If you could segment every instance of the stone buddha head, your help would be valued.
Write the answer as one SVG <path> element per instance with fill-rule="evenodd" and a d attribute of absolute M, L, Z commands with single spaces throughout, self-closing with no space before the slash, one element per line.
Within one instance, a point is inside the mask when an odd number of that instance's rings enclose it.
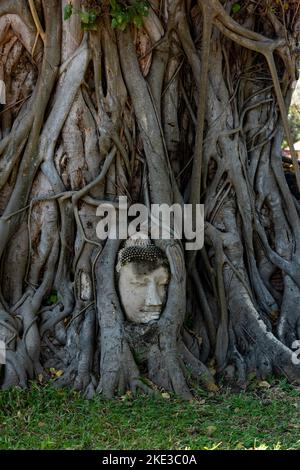
<path fill-rule="evenodd" d="M 136 324 L 146 324 L 158 320 L 166 303 L 167 292 L 169 281 L 169 267 L 167 259 L 162 250 L 151 243 L 149 239 L 140 238 L 136 239 L 128 239 L 118 255 L 118 262 L 116 267 L 120 300 L 127 320 Z"/>

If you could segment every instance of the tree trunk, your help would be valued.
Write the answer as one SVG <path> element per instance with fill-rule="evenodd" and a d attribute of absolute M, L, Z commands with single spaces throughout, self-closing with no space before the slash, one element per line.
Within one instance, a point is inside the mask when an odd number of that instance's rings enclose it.
<path fill-rule="evenodd" d="M 25 388 L 31 378 L 43 382 L 55 377 L 55 385 L 73 387 L 91 397 L 96 391 L 107 397 L 126 392 L 167 390 L 190 399 L 196 383 L 215 391 L 221 380 L 244 389 L 252 372 L 261 380 L 275 373 L 299 384 L 300 368 L 293 360 L 293 341 L 300 339 L 300 257 L 300 207 L 286 183 L 281 158 L 281 145 L 284 135 L 293 148 L 287 122 L 287 112 L 296 75 L 297 42 L 300 34 L 300 8 L 292 1 L 270 7 L 270 2 L 205 0 L 152 0 L 141 29 L 129 23 L 124 31 L 112 28 L 109 2 L 72 0 L 73 14 L 67 22 L 63 18 L 67 0 L 0 2 L 0 79 L 6 84 L 1 114 L 0 171 L 0 252 L 1 258 L 0 339 L 6 343 L 6 363 L 0 369 L 0 389 L 18 385 Z M 154 203 L 205 203 L 205 247 L 197 253 L 185 252 L 182 244 L 173 240 L 159 242 L 168 257 L 171 273 L 166 307 L 158 323 L 143 326 L 126 323 L 115 284 L 115 266 L 120 240 L 100 241 L 96 235 L 96 207 L 107 200 L 115 204 L 125 194 L 131 202 Z M 96 10 L 96 27 L 83 32 L 79 11 L 87 11 Z M 300 172 L 292 151 L 296 179 L 300 188 Z"/>

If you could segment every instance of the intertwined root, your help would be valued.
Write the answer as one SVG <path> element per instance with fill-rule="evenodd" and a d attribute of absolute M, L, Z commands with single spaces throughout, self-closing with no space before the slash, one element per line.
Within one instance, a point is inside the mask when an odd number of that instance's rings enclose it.
<path fill-rule="evenodd" d="M 63 2 L 4 1 L 0 4 L 0 79 L 5 81 L 7 106 L 1 110 L 0 173 L 0 252 L 1 256 L 0 337 L 7 345 L 6 365 L 0 369 L 0 387 L 27 386 L 29 380 L 54 380 L 55 386 L 69 386 L 81 391 L 90 399 L 96 392 L 108 397 L 127 391 L 151 393 L 165 389 L 189 399 L 196 380 L 209 390 L 216 391 L 215 379 L 222 376 L 242 388 L 246 388 L 249 372 L 263 378 L 275 372 L 298 384 L 299 368 L 292 360 L 292 343 L 300 338 L 299 291 L 300 286 L 299 253 L 300 241 L 299 204 L 292 198 L 281 167 L 282 124 L 292 152 L 298 186 L 300 175 L 288 125 L 286 108 L 295 74 L 296 59 L 292 51 L 299 30 L 300 12 L 292 1 L 284 14 L 276 7 L 268 8 L 269 2 L 252 2 L 236 16 L 218 0 L 190 2 L 154 2 L 143 29 L 112 30 L 109 16 L 100 17 L 98 30 L 82 33 L 79 16 L 74 15 L 71 22 L 61 22 Z M 143 352 L 142 363 L 137 360 L 138 347 L 133 327 L 129 334 L 115 287 L 114 270 L 119 241 L 100 242 L 96 236 L 95 207 L 108 200 L 116 205 L 117 197 L 126 194 L 132 202 L 173 203 L 205 203 L 206 245 L 199 255 L 184 252 L 178 243 L 160 243 L 168 256 L 172 274 L 166 308 Z M 74 10 L 82 7 L 80 0 L 73 0 Z"/>

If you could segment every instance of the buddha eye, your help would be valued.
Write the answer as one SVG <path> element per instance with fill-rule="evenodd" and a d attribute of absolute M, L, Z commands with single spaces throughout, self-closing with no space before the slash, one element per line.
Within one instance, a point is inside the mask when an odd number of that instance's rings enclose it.
<path fill-rule="evenodd" d="M 137 281 L 131 281 L 130 284 L 137 287 L 141 287 L 145 286 L 145 283 L 144 283 Z"/>

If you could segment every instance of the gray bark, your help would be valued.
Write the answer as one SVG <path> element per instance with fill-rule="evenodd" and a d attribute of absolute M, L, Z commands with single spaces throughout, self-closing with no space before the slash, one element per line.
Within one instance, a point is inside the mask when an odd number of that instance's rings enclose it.
<path fill-rule="evenodd" d="M 259 380 L 275 373 L 299 384 L 300 367 L 292 362 L 292 343 L 300 338 L 299 291 L 300 207 L 286 183 L 281 160 L 281 143 L 285 133 L 290 142 L 287 111 L 296 74 L 295 44 L 299 41 L 300 11 L 292 1 L 287 10 L 270 9 L 267 2 L 251 2 L 232 15 L 232 1 L 195 2 L 152 0 L 150 13 L 140 30 L 131 25 L 124 31 L 113 30 L 107 1 L 97 21 L 97 30 L 82 31 L 77 13 L 68 21 L 62 21 L 65 0 L 34 2 L 2 0 L 0 8 L 0 78 L 6 83 L 6 103 L 0 111 L 0 259 L 0 338 L 7 344 L 7 364 L 0 369 L 0 388 L 27 386 L 29 378 L 45 382 L 57 370 L 56 386 L 74 387 L 89 398 L 98 392 L 109 398 L 125 391 L 150 393 L 166 390 L 190 399 L 197 382 L 210 390 L 217 390 L 220 377 L 241 388 L 246 388 L 249 374 L 255 372 Z M 123 194 L 133 203 L 205 203 L 205 247 L 198 253 L 186 253 L 181 242 L 159 241 L 169 260 L 171 275 L 166 308 L 156 325 L 137 326 L 127 323 L 118 296 L 114 274 L 119 241 L 99 241 L 96 236 L 96 206 L 107 201 L 116 205 Z M 89 8 L 93 2 L 73 0 L 74 9 Z M 299 184 L 299 167 L 295 165 L 295 177 Z"/>

